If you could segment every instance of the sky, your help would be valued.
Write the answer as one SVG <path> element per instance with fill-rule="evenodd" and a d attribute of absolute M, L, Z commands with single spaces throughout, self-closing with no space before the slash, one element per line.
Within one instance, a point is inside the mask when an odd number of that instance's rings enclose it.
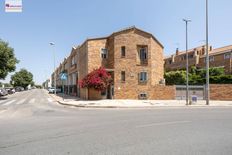
<path fill-rule="evenodd" d="M 17 66 L 16 72 L 23 68 L 29 70 L 34 76 L 34 80 L 36 84 L 40 84 L 50 77 L 53 70 L 54 61 L 53 56 L 53 52 L 55 52 L 56 62 L 56 67 L 66 57 L 70 54 L 72 47 L 83 43 L 86 38 L 109 36 L 113 32 L 131 26 L 135 26 L 143 30 L 151 33 L 164 45 L 164 56 L 174 54 L 176 47 L 180 50 L 185 50 L 185 24 L 182 19 L 185 18 L 193 20 L 188 26 L 189 38 L 189 48 L 193 48 L 204 44 L 205 36 L 205 0 L 90 0 L 23 0 L 23 9 L 22 13 L 8 13 L 4 11 L 5 0 L 0 0 L 0 38 L 8 42 L 10 46 L 14 48 L 15 55 L 20 62 Z M 209 0 L 209 44 L 215 48 L 230 45 L 232 44 L 232 27 L 231 12 L 232 0 Z M 55 44 L 54 49 L 48 44 L 53 41 Z M 11 73 L 3 82 L 9 82 Z"/>

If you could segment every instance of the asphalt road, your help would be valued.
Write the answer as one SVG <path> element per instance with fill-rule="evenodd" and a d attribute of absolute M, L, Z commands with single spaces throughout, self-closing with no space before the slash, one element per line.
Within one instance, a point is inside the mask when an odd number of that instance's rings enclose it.
<path fill-rule="evenodd" d="M 146 155 L 150 154 L 155 155 L 215 155 L 221 154 L 228 155 L 232 154 L 232 108 L 221 108 L 217 107 L 211 108 L 173 108 L 139 109 L 83 109 L 71 107 L 65 107 L 58 104 L 50 98 L 46 92 L 42 90 L 32 90 L 14 94 L 4 99 L 0 99 L 0 155 L 60 155 L 71 154 L 75 155 L 90 154 L 96 155 L 101 154 L 107 155 L 116 154 Z"/>

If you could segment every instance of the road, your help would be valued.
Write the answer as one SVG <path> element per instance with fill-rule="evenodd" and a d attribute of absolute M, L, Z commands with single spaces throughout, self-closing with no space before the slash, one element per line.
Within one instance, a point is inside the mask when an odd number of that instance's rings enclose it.
<path fill-rule="evenodd" d="M 84 154 L 101 155 L 123 154 L 140 155 L 144 154 L 167 155 L 215 155 L 222 154 L 227 155 L 232 154 L 232 108 L 188 108 L 170 108 L 140 109 L 85 109 L 61 106 L 50 98 L 46 91 L 42 90 L 31 90 L 17 93 L 0 100 L 0 155 L 63 155 L 67 154 L 80 155 Z"/>

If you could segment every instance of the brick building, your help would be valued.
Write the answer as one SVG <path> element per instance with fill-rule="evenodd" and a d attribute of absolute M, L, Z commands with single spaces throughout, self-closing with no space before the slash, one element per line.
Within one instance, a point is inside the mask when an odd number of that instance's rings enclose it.
<path fill-rule="evenodd" d="M 212 67 L 224 67 L 226 75 L 227 74 L 232 74 L 232 45 L 223 47 L 220 48 L 212 49 L 212 46 L 209 47 L 209 66 Z M 184 69 L 186 68 L 186 53 L 185 51 L 181 51 L 181 52 L 177 49 L 175 54 L 165 58 L 164 60 L 165 62 L 164 67 L 166 71 L 168 71 Z M 201 46 L 188 50 L 189 66 L 194 66 L 198 68 L 205 68 L 206 64 L 205 62 L 206 52 L 206 46 Z"/>
<path fill-rule="evenodd" d="M 114 99 L 140 99 L 138 98 L 156 99 L 160 97 L 164 99 L 172 98 L 174 91 L 170 91 L 174 88 L 162 85 L 163 81 L 164 68 L 163 67 L 164 63 L 163 52 L 163 45 L 151 34 L 135 27 L 131 27 L 120 31 L 115 32 L 109 36 L 100 38 L 87 39 L 84 43 L 77 47 L 73 47 L 70 56 L 64 59 L 64 60 L 56 70 L 57 80 L 57 86 L 60 87 L 62 83 L 59 79 L 59 74 L 65 70 L 68 74 L 68 80 L 64 83 L 65 87 L 65 92 L 79 97 L 83 99 L 99 99 L 103 98 Z M 111 75 L 113 79 L 113 84 L 104 92 L 97 92 L 90 89 L 82 88 L 78 85 L 78 81 L 84 78 L 89 73 L 100 66 L 104 67 Z M 164 90 L 170 93 L 166 96 L 156 96 L 164 86 Z M 51 77 L 54 81 L 54 72 Z M 167 96 L 172 93 L 171 97 Z"/>

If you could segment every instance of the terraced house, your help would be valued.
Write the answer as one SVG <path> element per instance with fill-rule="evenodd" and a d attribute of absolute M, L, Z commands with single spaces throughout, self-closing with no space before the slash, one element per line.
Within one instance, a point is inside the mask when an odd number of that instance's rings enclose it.
<path fill-rule="evenodd" d="M 209 48 L 209 66 L 212 67 L 223 67 L 225 71 L 226 74 L 232 74 L 232 45 L 228 46 L 222 47 L 221 48 L 217 48 L 213 49 L 211 45 Z M 181 51 L 181 52 L 177 49 L 175 54 L 172 55 L 167 57 L 164 59 L 165 63 L 164 67 L 166 71 L 168 71 L 184 69 L 186 68 L 186 53 L 185 51 Z M 205 68 L 206 64 L 206 60 L 205 62 L 206 56 L 206 46 L 202 46 L 198 47 L 188 50 L 189 66 L 195 66 L 198 68 Z"/>
<path fill-rule="evenodd" d="M 102 98 L 115 99 L 157 99 L 157 97 L 162 97 L 163 94 L 156 90 L 162 87 L 167 91 L 170 89 L 163 85 L 164 64 L 163 57 L 163 45 L 151 34 L 135 27 L 131 27 L 126 29 L 115 32 L 106 37 L 98 38 L 88 39 L 82 44 L 76 47 L 73 47 L 70 56 L 65 59 L 64 60 L 57 69 L 57 83 L 60 87 L 59 73 L 65 70 L 69 74 L 68 79 L 65 84 L 65 92 L 74 95 L 83 99 L 98 99 Z M 108 88 L 105 92 L 92 92 L 86 88 L 80 88 L 78 81 L 84 78 L 89 73 L 100 66 L 104 67 L 111 75 L 113 79 L 113 83 Z M 167 98 L 169 96 L 163 96 L 163 98 Z"/>

